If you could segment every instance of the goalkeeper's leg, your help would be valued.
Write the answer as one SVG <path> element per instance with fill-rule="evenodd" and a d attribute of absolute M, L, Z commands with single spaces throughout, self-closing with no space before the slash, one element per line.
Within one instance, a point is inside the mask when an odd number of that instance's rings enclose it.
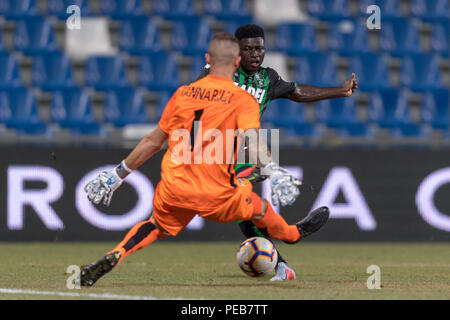
<path fill-rule="evenodd" d="M 123 258 L 149 245 L 158 239 L 164 238 L 168 235 L 158 229 L 154 220 L 151 217 L 149 220 L 143 221 L 138 223 L 130 230 L 122 241 L 112 250 L 106 253 L 106 255 L 91 264 L 82 267 L 80 280 L 82 286 L 91 286 L 104 275 L 110 271 L 121 262 Z"/>

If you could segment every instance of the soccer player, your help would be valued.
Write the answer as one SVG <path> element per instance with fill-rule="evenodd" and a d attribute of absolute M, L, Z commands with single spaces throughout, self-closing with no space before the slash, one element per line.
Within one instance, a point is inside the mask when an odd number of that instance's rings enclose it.
<path fill-rule="evenodd" d="M 168 140 L 168 149 L 163 158 L 161 166 L 161 180 L 156 187 L 153 203 L 153 213 L 148 220 L 137 223 L 117 246 L 97 261 L 82 268 L 80 280 L 82 286 L 92 286 L 97 280 L 116 266 L 128 255 L 166 236 L 176 236 L 190 221 L 197 214 L 206 219 L 221 222 L 253 220 L 256 226 L 266 229 L 270 237 L 288 242 L 294 243 L 320 229 L 328 220 L 329 210 L 325 207 L 314 210 L 295 225 L 288 225 L 281 215 L 275 213 L 269 202 L 252 192 L 252 185 L 248 180 L 236 178 L 233 163 L 236 159 L 239 142 L 235 143 L 236 139 L 235 130 L 248 136 L 257 135 L 260 127 L 259 114 L 259 106 L 254 97 L 233 84 L 232 77 L 240 61 L 238 40 L 229 33 L 220 33 L 213 36 L 206 59 L 211 66 L 209 75 L 187 86 L 180 87 L 168 102 L 156 129 L 142 139 L 129 155 L 114 169 L 100 173 L 98 177 L 87 184 L 85 188 L 89 200 L 96 204 L 102 203 L 109 206 L 114 192 L 122 183 L 126 176 L 160 150 L 164 142 Z M 298 187 L 300 181 L 290 176 L 267 156 L 267 146 L 250 139 L 249 150 L 251 156 L 271 180 L 272 191 L 283 206 L 292 204 L 299 194 Z M 197 157 L 205 154 L 201 151 L 214 149 L 212 161 Z M 196 134 L 195 125 L 201 125 L 204 135 Z M 218 144 L 222 136 L 225 143 Z M 232 134 L 228 139 L 230 130 Z"/>
<path fill-rule="evenodd" d="M 240 64 L 233 76 L 234 83 L 254 96 L 259 104 L 260 115 L 262 115 L 272 100 L 279 99 L 289 99 L 296 102 L 312 102 L 327 99 L 351 96 L 358 87 L 357 81 L 355 79 L 355 74 L 341 86 L 333 87 L 323 87 L 284 81 L 274 69 L 261 67 L 264 59 L 266 49 L 264 31 L 260 26 L 252 24 L 240 26 L 235 32 L 235 37 L 239 40 L 241 60 Z M 238 177 L 244 177 L 254 184 L 262 181 L 266 178 L 260 174 L 260 169 L 253 164 L 237 164 L 235 168 Z M 279 253 L 279 258 L 276 268 L 276 275 L 270 280 L 291 280 L 295 279 L 295 272 L 287 263 Z M 266 230 L 261 230 L 256 227 L 252 221 L 240 221 L 239 224 L 241 230 L 247 238 L 258 236 L 268 237 Z M 205 76 L 211 71 L 207 64 L 200 74 L 199 79 Z"/>

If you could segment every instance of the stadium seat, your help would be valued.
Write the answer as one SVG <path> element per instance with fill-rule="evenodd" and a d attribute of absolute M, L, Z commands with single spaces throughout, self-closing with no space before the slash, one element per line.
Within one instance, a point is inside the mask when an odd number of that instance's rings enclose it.
<path fill-rule="evenodd" d="M 392 87 L 392 84 L 390 80 L 388 64 L 387 59 L 384 55 L 380 55 L 375 53 L 362 53 L 350 57 L 348 70 L 349 74 L 354 73 L 356 74 L 359 90 L 365 91 L 376 90 L 376 89 Z"/>
<path fill-rule="evenodd" d="M 312 16 L 317 18 L 320 20 L 332 20 L 350 18 L 351 16 L 349 5 L 347 0 L 308 0 L 307 7 L 308 13 Z"/>
<path fill-rule="evenodd" d="M 6 51 L 0 51 L 0 89 L 11 87 L 16 87 L 21 85 L 21 80 L 20 76 L 18 63 L 14 55 Z"/>
<path fill-rule="evenodd" d="M 253 24 L 256 22 L 250 17 L 238 17 L 236 18 L 230 19 L 225 21 L 224 26 L 224 31 L 234 35 L 235 32 L 237 28 L 243 25 L 249 24 Z"/>
<path fill-rule="evenodd" d="M 124 87 L 107 92 L 104 115 L 105 115 L 105 121 L 112 123 L 119 128 L 129 124 L 140 124 L 150 122 L 146 110 L 145 96 L 142 90 L 131 87 Z"/>
<path fill-rule="evenodd" d="M 176 21 L 172 33 L 172 48 L 180 52 L 185 55 L 204 55 L 208 51 L 209 43 L 212 33 L 211 25 L 206 19 L 196 18 L 185 19 Z"/>
<path fill-rule="evenodd" d="M 417 53 L 422 52 L 421 44 L 418 30 L 415 24 L 408 19 L 404 18 L 400 18 L 383 22 L 383 27 L 381 28 L 380 43 L 380 49 L 384 52 L 397 57 L 412 53 Z"/>
<path fill-rule="evenodd" d="M 238 17 L 250 18 L 251 14 L 245 0 L 204 0 L 204 14 L 212 16 L 219 20 L 235 19 Z"/>
<path fill-rule="evenodd" d="M 117 54 L 117 47 L 113 46 L 110 31 L 109 19 L 106 17 L 91 17 L 82 19 L 82 28 L 70 30 L 70 32 L 65 32 L 65 52 L 71 59 L 83 61 L 91 56 L 104 56 Z"/>
<path fill-rule="evenodd" d="M 410 7 L 411 15 L 425 21 L 435 21 L 440 20 L 448 23 L 448 19 L 450 19 L 450 6 L 448 0 L 411 0 Z"/>
<path fill-rule="evenodd" d="M 117 19 L 132 18 L 140 16 L 144 16 L 144 12 L 141 0 L 101 0 L 100 6 L 102 14 L 110 17 L 113 19 Z"/>
<path fill-rule="evenodd" d="M 200 73 L 203 69 L 206 64 L 205 58 L 201 56 L 194 56 L 191 58 L 190 73 L 189 81 L 192 82 L 196 81 Z"/>
<path fill-rule="evenodd" d="M 72 66 L 70 61 L 63 52 L 55 51 L 44 54 L 33 56 L 32 81 L 33 86 L 39 87 L 43 90 L 54 90 L 74 85 Z"/>
<path fill-rule="evenodd" d="M 152 1 L 152 14 L 155 15 L 160 16 L 164 19 L 172 20 L 177 18 L 178 20 L 191 17 L 196 15 L 194 0 L 165 0 L 163 1 Z"/>
<path fill-rule="evenodd" d="M 162 45 L 159 28 L 156 22 L 146 17 L 136 17 L 131 19 L 122 20 L 121 23 L 119 35 L 119 46 L 121 50 L 125 50 L 131 54 L 137 55 L 148 52 L 158 51 L 162 49 Z"/>
<path fill-rule="evenodd" d="M 0 3 L 0 16 L 4 16 L 6 19 L 13 20 L 22 19 L 30 16 L 34 16 L 39 14 L 37 5 L 35 0 L 2 0 Z"/>
<path fill-rule="evenodd" d="M 369 52 L 370 48 L 368 38 L 367 29 L 365 25 L 355 20 L 348 19 L 330 24 L 328 36 L 328 49 L 342 56 L 347 56 L 360 53 Z"/>
<path fill-rule="evenodd" d="M 94 87 L 97 90 L 106 90 L 126 86 L 128 83 L 126 68 L 123 58 L 120 56 L 95 56 L 87 59 L 86 64 L 85 77 L 86 85 Z"/>
<path fill-rule="evenodd" d="M 300 84 L 307 84 L 319 86 L 335 86 L 337 82 L 337 75 L 335 63 L 334 58 L 330 55 L 323 53 L 320 52 L 316 53 L 312 53 L 297 57 L 297 65 L 295 69 L 295 81 Z"/>
<path fill-rule="evenodd" d="M 407 87 L 414 91 L 421 91 L 439 88 L 443 86 L 438 59 L 434 56 L 423 54 L 412 54 L 403 58 L 400 71 L 400 82 L 402 86 Z"/>
<path fill-rule="evenodd" d="M 294 22 L 298 23 L 307 21 L 308 19 L 307 13 L 302 8 L 298 0 L 283 0 L 281 6 L 279 1 L 267 0 L 253 0 L 253 17 L 263 25 L 270 28 L 274 27 L 281 23 Z"/>
<path fill-rule="evenodd" d="M 173 90 L 180 85 L 179 64 L 174 54 L 162 51 L 153 53 L 146 54 L 139 57 L 138 78 L 139 84 L 145 86 L 152 91 L 156 91 Z"/>
<path fill-rule="evenodd" d="M 431 46 L 432 52 L 448 58 L 450 51 L 450 22 L 449 21 L 445 22 L 437 22 L 433 23 L 432 29 L 431 40 Z"/>
<path fill-rule="evenodd" d="M 158 93 L 157 104 L 156 117 L 152 120 L 156 121 L 159 121 L 165 108 L 167 104 L 174 92 L 173 91 L 159 91 Z"/>
<path fill-rule="evenodd" d="M 62 89 L 53 92 L 51 104 L 51 110 L 50 112 L 52 121 L 58 124 L 63 128 L 69 128 L 74 134 L 98 134 L 100 127 L 94 117 L 91 103 L 91 99 L 87 89 L 76 87 L 70 87 Z"/>
<path fill-rule="evenodd" d="M 430 126 L 435 129 L 448 130 L 450 127 L 450 93 L 448 89 L 436 89 L 438 90 L 429 91 L 425 92 L 422 100 L 421 113 L 421 118 L 422 122 Z"/>
<path fill-rule="evenodd" d="M 59 20 L 64 20 L 74 13 L 67 13 L 67 9 L 72 5 L 77 5 L 80 9 L 80 15 L 83 17 L 91 16 L 92 14 L 89 4 L 89 0 L 48 0 L 47 5 L 48 14 L 52 16 L 56 16 Z"/>
<path fill-rule="evenodd" d="M 53 27 L 49 21 L 45 18 L 40 16 L 35 16 L 33 17 L 29 17 L 25 19 L 17 21 L 14 39 L 14 45 L 16 50 L 22 51 L 25 55 L 43 53 L 56 50 L 56 44 L 54 38 L 54 34 Z"/>
<path fill-rule="evenodd" d="M 272 101 L 265 111 L 262 117 L 263 120 L 272 124 L 275 128 L 280 128 L 283 134 L 302 136 L 312 136 L 316 134 L 313 124 L 308 120 L 305 112 L 304 105 L 287 99 L 278 99 L 273 101 Z"/>
<path fill-rule="evenodd" d="M 0 50 L 3 50 L 4 49 L 3 36 L 3 32 L 0 28 Z"/>
<path fill-rule="evenodd" d="M 24 87 L 17 87 L 0 90 L 0 122 L 4 124 L 6 127 L 16 129 L 19 134 L 42 134 L 46 133 L 46 124 L 41 120 L 38 109 L 36 98 L 30 90 Z"/>
<path fill-rule="evenodd" d="M 359 11 L 361 16 L 367 16 L 367 8 L 372 5 L 376 5 L 380 7 L 382 19 L 384 21 L 387 19 L 398 18 L 403 16 L 400 5 L 400 0 L 359 0 Z"/>
<path fill-rule="evenodd" d="M 392 135 L 397 137 L 406 136 L 420 136 L 422 132 L 420 126 L 417 124 L 412 122 L 410 114 L 408 97 L 405 92 L 394 88 L 390 88 L 377 91 L 371 93 L 369 100 L 369 108 L 368 117 L 370 122 L 377 125 L 382 128 L 389 129 Z"/>
<path fill-rule="evenodd" d="M 289 55 L 298 55 L 303 54 L 309 52 L 314 52 L 318 51 L 318 47 L 316 37 L 315 27 L 309 24 L 295 23 L 284 23 L 279 25 L 276 29 L 275 41 L 275 45 L 276 49 L 285 53 Z"/>
<path fill-rule="evenodd" d="M 356 100 L 352 97 L 347 98 L 343 98 L 323 100 L 316 103 L 316 117 L 318 121 L 330 128 L 336 129 L 341 136 L 366 136 L 368 133 L 366 124 L 362 122 L 358 115 L 357 111 Z"/>

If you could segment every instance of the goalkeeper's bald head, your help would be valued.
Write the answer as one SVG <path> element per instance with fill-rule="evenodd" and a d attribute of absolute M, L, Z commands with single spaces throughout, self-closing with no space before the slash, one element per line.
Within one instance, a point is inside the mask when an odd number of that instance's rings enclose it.
<path fill-rule="evenodd" d="M 236 60 L 239 56 L 239 43 L 236 37 L 228 33 L 224 32 L 220 32 L 213 35 L 213 36 L 210 42 L 208 54 L 209 54 L 209 64 L 213 67 L 237 67 Z"/>

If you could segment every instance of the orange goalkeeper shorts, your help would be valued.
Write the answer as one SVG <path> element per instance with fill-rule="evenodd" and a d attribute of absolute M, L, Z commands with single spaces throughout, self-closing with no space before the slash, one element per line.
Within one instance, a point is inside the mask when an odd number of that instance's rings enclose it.
<path fill-rule="evenodd" d="M 238 179 L 238 183 L 232 196 L 220 206 L 213 210 L 208 212 L 198 212 L 197 210 L 174 206 L 164 202 L 159 194 L 157 187 L 153 201 L 153 217 L 156 221 L 157 225 L 166 232 L 175 237 L 197 214 L 205 219 L 218 222 L 228 222 L 242 220 L 251 220 L 257 214 L 259 214 L 258 210 L 253 210 L 256 208 L 260 209 L 261 203 L 254 203 L 256 194 L 252 196 L 252 185 L 247 179 Z"/>

